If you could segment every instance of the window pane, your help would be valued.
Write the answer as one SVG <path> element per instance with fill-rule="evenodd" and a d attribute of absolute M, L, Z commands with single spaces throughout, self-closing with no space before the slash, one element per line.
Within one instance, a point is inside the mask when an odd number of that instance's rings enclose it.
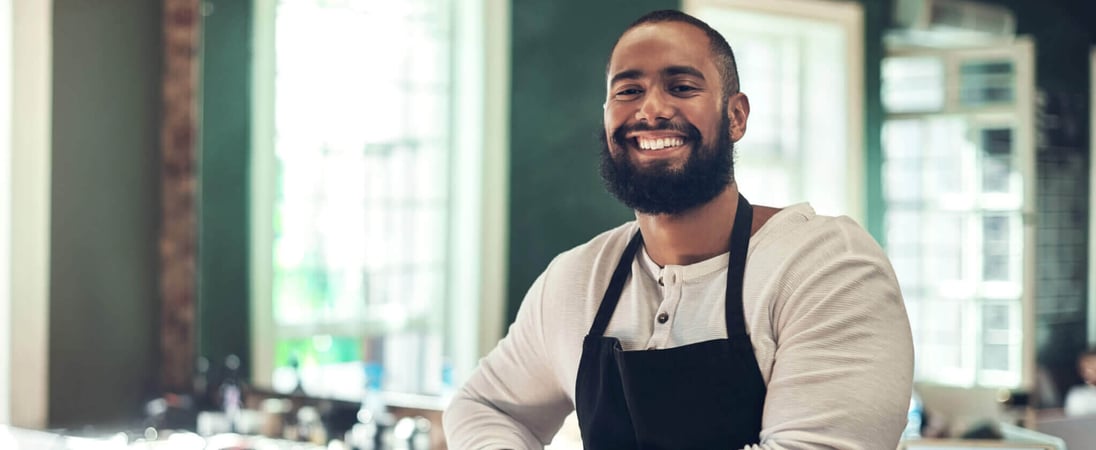
<path fill-rule="evenodd" d="M 989 129 L 981 131 L 982 155 L 982 192 L 996 192 L 1005 193 L 1010 192 L 1010 186 L 1012 171 L 1012 131 L 1009 127 L 1001 129 Z"/>
<path fill-rule="evenodd" d="M 960 102 L 963 106 L 979 106 L 1011 103 L 1014 98 L 1014 83 L 1015 75 L 1012 61 L 980 61 L 978 62 L 965 62 L 960 66 L 959 81 L 960 90 L 959 94 Z"/>
<path fill-rule="evenodd" d="M 962 333 L 962 326 L 965 316 L 962 302 L 933 300 L 926 300 L 921 301 L 921 320 L 919 324 L 919 343 L 916 347 L 921 358 L 919 362 L 923 369 L 930 370 L 963 368 L 963 359 L 964 341 Z"/>
<path fill-rule="evenodd" d="M 927 215 L 925 222 L 926 236 L 922 244 L 924 249 L 924 263 L 926 270 L 926 276 L 937 281 L 964 281 L 963 266 L 963 245 L 966 235 L 963 217 L 959 214 L 949 213 L 936 213 Z"/>
<path fill-rule="evenodd" d="M 1013 310 L 1015 303 L 1008 304 L 992 303 L 982 304 L 982 369 L 1006 371 L 1012 369 L 1010 360 L 1014 341 L 1013 336 L 1019 334 L 1019 330 L 1013 330 Z"/>
<path fill-rule="evenodd" d="M 888 57 L 883 60 L 883 103 L 888 112 L 901 113 L 938 111 L 942 109 L 945 101 L 944 64 L 940 58 L 930 57 Z"/>
<path fill-rule="evenodd" d="M 983 279 L 989 281 L 1010 281 L 1010 265 L 1012 241 L 1009 216 L 999 215 L 986 215 L 983 219 Z"/>
<path fill-rule="evenodd" d="M 1009 370 L 1009 345 L 984 344 L 982 352 L 982 368 L 985 370 L 999 370 L 1004 371 Z"/>
<path fill-rule="evenodd" d="M 279 352 L 275 364 L 283 367 L 294 353 L 304 372 L 327 375 L 309 378 L 313 383 L 337 373 L 361 379 L 363 362 L 384 374 L 382 388 L 424 393 L 442 359 L 441 325 L 430 319 L 444 305 L 449 218 L 450 66 L 451 35 L 448 2 L 373 2 L 314 0 L 280 0 L 276 9 L 275 150 L 279 175 L 275 222 L 274 313 Z M 363 386 L 347 378 L 351 390 Z"/>

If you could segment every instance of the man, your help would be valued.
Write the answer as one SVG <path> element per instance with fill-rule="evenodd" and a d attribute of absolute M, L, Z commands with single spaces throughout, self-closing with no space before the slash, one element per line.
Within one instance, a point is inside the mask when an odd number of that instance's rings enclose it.
<path fill-rule="evenodd" d="M 657 11 L 638 19 L 617 41 L 608 64 L 601 173 L 610 192 L 635 211 L 637 218 L 555 258 L 530 289 L 508 334 L 484 360 L 455 398 L 443 418 L 450 448 L 540 448 L 551 440 L 567 414 L 576 410 L 585 449 L 667 448 L 852 449 L 894 449 L 904 425 L 912 387 L 912 343 L 907 316 L 892 268 L 878 245 L 850 219 L 817 216 L 806 203 L 781 210 L 749 206 L 733 179 L 733 143 L 743 137 L 751 105 L 739 89 L 733 53 L 723 37 L 699 20 L 676 11 Z"/>
<path fill-rule="evenodd" d="M 1078 373 L 1082 378 L 1083 384 L 1071 387 L 1066 397 L 1064 408 L 1066 416 L 1079 416 L 1096 415 L 1096 347 L 1079 354 L 1077 361 Z"/>

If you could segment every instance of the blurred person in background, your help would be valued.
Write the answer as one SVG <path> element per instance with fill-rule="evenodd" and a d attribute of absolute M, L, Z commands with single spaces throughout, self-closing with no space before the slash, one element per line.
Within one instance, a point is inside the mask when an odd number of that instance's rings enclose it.
<path fill-rule="evenodd" d="M 1067 416 L 1096 415 L 1096 348 L 1092 348 L 1079 355 L 1077 362 L 1078 371 L 1085 383 L 1071 387 L 1066 397 L 1064 410 Z"/>

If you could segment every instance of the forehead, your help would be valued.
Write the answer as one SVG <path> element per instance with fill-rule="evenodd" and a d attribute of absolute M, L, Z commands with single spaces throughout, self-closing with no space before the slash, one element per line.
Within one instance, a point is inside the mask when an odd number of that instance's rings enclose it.
<path fill-rule="evenodd" d="M 710 77 L 716 70 L 710 50 L 710 41 L 705 33 L 693 25 L 679 22 L 661 22 L 644 24 L 627 31 L 619 40 L 611 56 L 608 76 L 627 70 L 637 70 L 654 72 L 668 66 L 692 66 L 705 73 L 706 77 Z"/>

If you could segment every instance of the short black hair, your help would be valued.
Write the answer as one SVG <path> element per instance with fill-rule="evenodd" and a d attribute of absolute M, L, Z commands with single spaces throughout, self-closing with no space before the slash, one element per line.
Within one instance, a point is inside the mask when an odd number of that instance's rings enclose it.
<path fill-rule="evenodd" d="M 732 48 L 722 34 L 715 30 L 705 22 L 693 16 L 677 10 L 658 10 L 646 14 L 636 20 L 624 30 L 618 38 L 611 51 L 609 57 L 610 61 L 606 63 L 606 73 L 608 73 L 612 55 L 621 38 L 629 31 L 641 25 L 655 23 L 676 22 L 689 24 L 704 32 L 709 40 L 711 54 L 715 60 L 715 64 L 719 72 L 722 85 L 724 102 L 731 94 L 738 93 L 740 89 L 736 62 Z"/>

